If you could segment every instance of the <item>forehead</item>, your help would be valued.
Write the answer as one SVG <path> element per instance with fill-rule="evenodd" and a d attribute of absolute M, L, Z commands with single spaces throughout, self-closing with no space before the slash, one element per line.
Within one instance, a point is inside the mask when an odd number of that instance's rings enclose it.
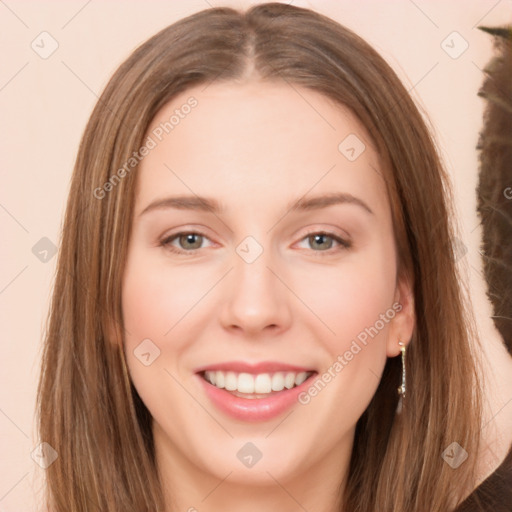
<path fill-rule="evenodd" d="M 225 81 L 189 89 L 166 104 L 157 114 L 150 125 L 146 135 L 155 145 L 139 165 L 138 192 L 139 211 L 149 201 L 166 193 L 181 193 L 217 196 L 223 202 L 241 208 L 250 200 L 259 200 L 288 202 L 292 198 L 302 196 L 308 192 L 317 193 L 339 190 L 368 198 L 377 208 L 386 208 L 387 203 L 378 155 L 365 127 L 347 108 L 314 91 L 285 83 L 252 82 L 240 84 Z"/>

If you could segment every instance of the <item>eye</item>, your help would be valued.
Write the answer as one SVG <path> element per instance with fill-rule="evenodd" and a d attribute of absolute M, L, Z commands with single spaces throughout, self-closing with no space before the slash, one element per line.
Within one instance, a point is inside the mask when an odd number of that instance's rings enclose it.
<path fill-rule="evenodd" d="M 160 245 L 168 249 L 172 252 L 183 254 L 193 254 L 197 250 L 202 248 L 202 242 L 209 239 L 201 233 L 192 231 L 190 232 L 180 232 L 165 238 L 161 241 Z M 173 243 L 175 241 L 182 247 L 176 247 Z"/>
<path fill-rule="evenodd" d="M 351 243 L 335 234 L 321 231 L 319 232 L 311 232 L 306 235 L 307 236 L 301 240 L 308 242 L 311 248 L 315 249 L 314 252 L 328 252 L 330 255 L 333 251 L 331 250 L 334 244 L 338 244 L 339 246 L 337 250 L 335 248 L 334 252 L 338 252 L 340 250 L 347 249 L 351 247 Z M 316 250 L 317 247 L 320 250 Z"/>
<path fill-rule="evenodd" d="M 165 238 L 160 243 L 160 245 L 175 253 L 187 255 L 192 255 L 198 250 L 203 248 L 203 241 L 209 240 L 205 235 L 199 232 L 191 231 L 189 232 L 182 232 L 176 233 Z M 351 243 L 335 234 L 321 231 L 319 232 L 309 232 L 300 242 L 306 241 L 310 243 L 310 247 L 314 249 L 314 252 L 325 252 L 331 254 L 340 250 L 351 248 Z M 331 250 L 334 244 L 338 244 L 338 249 Z M 179 246 L 174 245 L 176 241 Z"/>

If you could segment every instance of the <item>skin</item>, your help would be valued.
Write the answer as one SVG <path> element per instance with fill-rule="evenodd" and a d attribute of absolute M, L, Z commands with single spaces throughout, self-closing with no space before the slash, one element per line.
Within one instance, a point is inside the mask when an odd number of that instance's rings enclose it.
<path fill-rule="evenodd" d="M 152 415 L 157 460 L 168 501 L 167 510 L 234 511 L 291 510 L 335 511 L 339 487 L 343 490 L 357 420 L 366 409 L 377 388 L 387 357 L 399 356 L 398 340 L 410 341 L 414 325 L 411 285 L 398 279 L 390 208 L 377 154 L 366 130 L 350 112 L 316 92 L 279 83 L 218 83 L 185 91 L 161 109 L 148 130 L 148 134 L 193 95 L 199 103 L 140 163 L 134 216 L 123 285 L 123 315 L 127 333 L 124 347 L 133 384 Z M 230 360 L 260 361 L 273 360 L 315 368 L 321 376 L 347 350 L 359 333 L 373 324 L 398 301 L 403 307 L 306 406 L 298 403 L 277 418 L 262 422 L 242 422 L 225 415 L 210 402 L 193 372 L 200 366 Z M 141 213 L 152 201 L 181 194 L 215 197 L 226 209 L 221 213 L 163 208 Z M 289 201 L 338 191 L 360 198 L 374 213 L 354 203 L 335 204 L 321 209 L 301 212 L 287 209 Z M 348 134 L 356 134 L 367 147 L 352 163 L 337 148 Z M 249 265 L 235 249 L 249 235 L 264 249 L 261 255 Z M 150 366 L 143 365 L 133 352 L 148 337 L 161 352 Z M 258 447 L 263 457 L 249 469 L 235 455 L 249 441 Z M 309 232 L 328 232 L 351 242 L 348 248 L 329 237 L 315 241 Z M 200 232 L 205 238 L 175 238 L 164 247 L 160 242 L 179 232 Z M 191 253 L 182 255 L 172 252 L 172 248 Z"/>

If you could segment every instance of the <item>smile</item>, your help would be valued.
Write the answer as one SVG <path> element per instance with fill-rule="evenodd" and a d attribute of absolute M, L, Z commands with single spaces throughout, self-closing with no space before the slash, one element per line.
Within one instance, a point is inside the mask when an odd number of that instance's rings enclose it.
<path fill-rule="evenodd" d="M 262 363 L 258 365 L 250 365 L 243 363 L 227 363 L 200 369 L 195 375 L 198 379 L 208 401 L 221 413 L 235 419 L 247 422 L 265 421 L 278 417 L 298 402 L 298 395 L 309 387 L 314 379 L 318 375 L 317 371 L 291 365 Z"/>
<path fill-rule="evenodd" d="M 265 397 L 275 392 L 279 392 L 285 389 L 291 389 L 300 385 L 311 376 L 315 372 L 281 372 L 253 374 L 247 373 L 238 373 L 230 371 L 205 371 L 202 375 L 209 383 L 220 389 L 224 389 L 231 392 L 236 396 L 248 395 L 244 398 L 257 398 L 256 395 Z"/>

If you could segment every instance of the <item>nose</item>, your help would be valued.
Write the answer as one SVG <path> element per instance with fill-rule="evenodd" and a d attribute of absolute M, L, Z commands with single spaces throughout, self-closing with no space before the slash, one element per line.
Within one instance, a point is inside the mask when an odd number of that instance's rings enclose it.
<path fill-rule="evenodd" d="M 238 330 L 249 336 L 257 336 L 267 332 L 275 334 L 282 332 L 288 328 L 291 322 L 290 297 L 290 292 L 285 284 L 286 278 L 280 274 L 276 260 L 271 258 L 270 251 L 264 250 L 262 254 L 250 264 L 237 254 L 234 254 L 233 264 L 234 268 L 229 274 L 228 281 L 227 300 L 223 303 L 220 320 L 224 328 L 231 330 Z"/>

